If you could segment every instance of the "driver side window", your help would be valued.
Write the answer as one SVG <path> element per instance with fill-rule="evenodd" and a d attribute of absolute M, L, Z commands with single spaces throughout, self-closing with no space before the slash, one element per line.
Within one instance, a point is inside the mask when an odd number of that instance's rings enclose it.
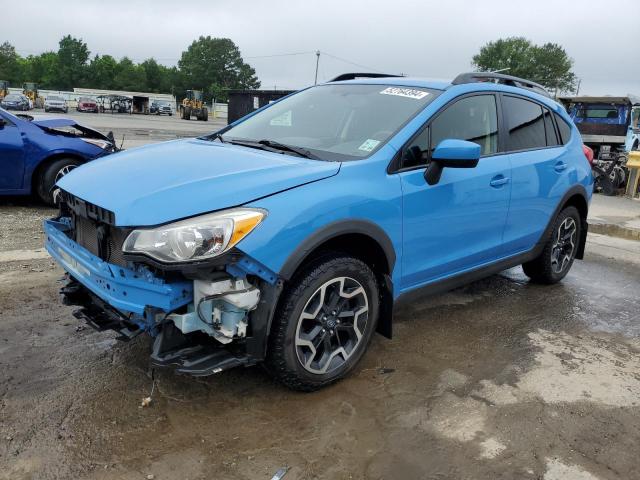
<path fill-rule="evenodd" d="M 413 139 L 404 152 L 402 168 L 411 168 L 426 165 L 433 150 L 443 139 L 458 139 L 477 143 L 481 148 L 481 156 L 497 153 L 498 147 L 497 107 L 494 95 L 485 94 L 466 97 L 449 106 L 432 121 L 429 127 L 425 129 Z"/>

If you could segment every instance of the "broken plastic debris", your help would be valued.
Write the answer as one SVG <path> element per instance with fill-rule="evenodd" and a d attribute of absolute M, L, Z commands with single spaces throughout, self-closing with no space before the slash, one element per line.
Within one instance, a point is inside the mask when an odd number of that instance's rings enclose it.
<path fill-rule="evenodd" d="M 286 474 L 289 468 L 290 467 L 283 467 L 278 470 L 272 478 L 271 480 L 281 480 Z"/>

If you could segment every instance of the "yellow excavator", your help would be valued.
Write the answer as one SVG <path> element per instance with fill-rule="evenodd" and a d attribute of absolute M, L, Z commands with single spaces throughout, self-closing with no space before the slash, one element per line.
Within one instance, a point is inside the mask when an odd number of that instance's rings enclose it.
<path fill-rule="evenodd" d="M 8 81 L 2 80 L 0 80 L 0 102 L 6 96 L 9 94 L 9 85 Z"/>
<path fill-rule="evenodd" d="M 23 94 L 29 98 L 32 102 L 34 108 L 42 108 L 43 104 L 43 100 L 38 95 L 38 87 L 36 83 L 30 82 L 25 82 L 23 85 Z"/>
<path fill-rule="evenodd" d="M 187 90 L 186 95 L 179 107 L 179 114 L 182 119 L 190 120 L 191 116 L 195 116 L 198 121 L 208 121 L 208 110 L 203 101 L 203 92 L 196 90 Z"/>

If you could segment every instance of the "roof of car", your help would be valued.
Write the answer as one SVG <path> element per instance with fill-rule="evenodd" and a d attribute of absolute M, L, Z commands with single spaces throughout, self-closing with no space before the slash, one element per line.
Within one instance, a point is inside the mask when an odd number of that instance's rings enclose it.
<path fill-rule="evenodd" d="M 356 79 L 331 82 L 329 83 L 342 84 L 361 84 L 384 85 L 402 86 L 409 87 L 426 88 L 439 90 L 443 90 L 452 85 L 451 83 L 446 81 L 423 78 L 415 77 L 399 77 L 361 78 L 356 78 Z"/>
<path fill-rule="evenodd" d="M 407 77 L 399 75 L 379 73 L 344 73 L 327 83 L 348 84 L 359 84 L 392 85 L 402 87 L 427 88 L 438 90 L 445 90 L 453 86 L 490 84 L 491 88 L 509 92 L 513 88 L 525 90 L 552 99 L 551 95 L 542 85 L 526 79 L 497 72 L 469 72 L 460 74 L 451 81 L 445 81 L 425 78 Z M 478 90 L 485 90 L 481 86 Z"/>

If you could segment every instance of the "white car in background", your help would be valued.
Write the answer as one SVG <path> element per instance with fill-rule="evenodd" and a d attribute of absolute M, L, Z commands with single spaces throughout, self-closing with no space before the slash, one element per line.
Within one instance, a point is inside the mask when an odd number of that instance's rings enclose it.
<path fill-rule="evenodd" d="M 45 112 L 56 111 L 60 111 L 64 113 L 68 113 L 68 106 L 65 99 L 63 97 L 56 95 L 51 95 L 46 98 L 44 104 L 44 108 Z"/>

